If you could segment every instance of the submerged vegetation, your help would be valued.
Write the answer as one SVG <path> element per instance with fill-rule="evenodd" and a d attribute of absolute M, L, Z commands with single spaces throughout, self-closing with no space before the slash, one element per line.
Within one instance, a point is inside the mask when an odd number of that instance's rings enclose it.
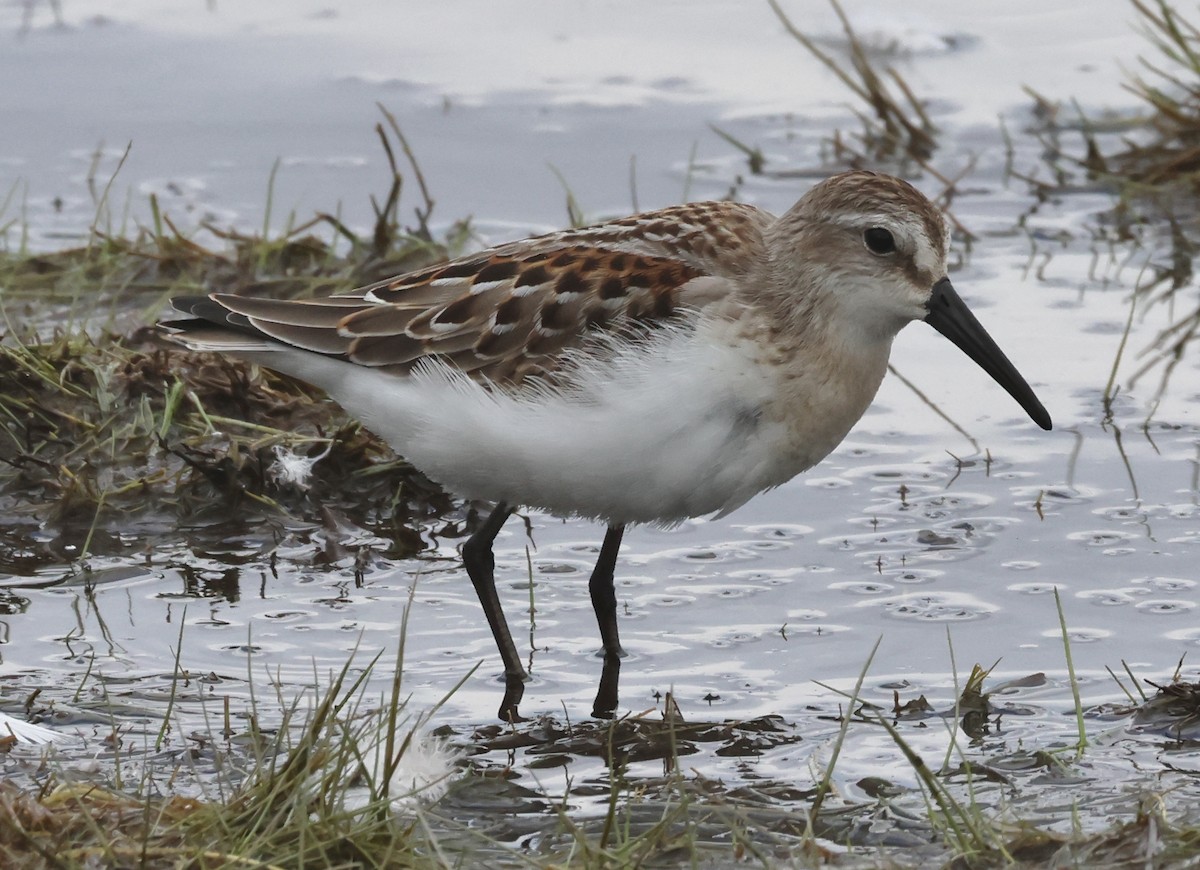
<path fill-rule="evenodd" d="M 1193 860 L 1200 843 L 1198 819 L 1178 816 L 1169 795 L 1188 774 L 1174 770 L 1113 801 L 1098 831 L 1082 824 L 1071 802 L 1023 817 L 1022 788 L 1077 785 L 1105 775 L 1089 768 L 1088 726 L 1151 737 L 1187 753 L 1200 745 L 1200 689 L 1179 676 L 1161 685 L 1114 677 L 1129 703 L 1085 705 L 1070 673 L 1076 739 L 994 740 L 1009 709 L 997 699 L 1048 682 L 1043 674 L 989 685 L 990 672 L 977 666 L 942 708 L 894 688 L 892 705 L 860 697 L 861 685 L 796 723 L 772 715 L 739 722 L 686 721 L 668 695 L 661 709 L 608 722 L 540 721 L 423 733 L 426 717 L 406 714 L 400 644 L 390 695 L 367 698 L 365 684 L 379 660 L 313 678 L 318 696 L 289 701 L 278 677 L 266 677 L 277 698 L 253 698 L 211 734 L 173 735 L 170 705 L 133 781 L 122 776 L 120 715 L 102 740 L 113 747 L 114 773 L 82 779 L 66 746 L 44 760 L 27 754 L 12 783 L 0 782 L 0 863 L 13 868 L 168 867 L 379 867 L 500 865 L 611 867 L 721 864 L 974 867 L 1026 863 L 1060 866 L 1168 866 Z M 327 213 L 272 238 L 209 226 L 191 236 L 153 206 L 154 223 L 126 238 L 97 232 L 84 247 L 48 254 L 0 252 L 0 573 L 27 578 L 88 574 L 90 560 L 141 554 L 228 523 L 277 522 L 336 530 L 320 559 L 359 567 L 373 553 L 394 560 L 421 552 L 432 524 L 450 539 L 461 534 L 471 515 L 311 388 L 253 366 L 170 347 L 146 325 L 174 294 L 225 289 L 293 297 L 338 292 L 451 255 L 470 240 L 465 221 L 437 239 L 429 226 L 434 203 L 401 132 L 389 115 L 377 131 L 392 172 L 371 233 L 360 236 Z M 1143 284 L 1143 293 L 1162 300 L 1193 284 L 1195 192 L 1200 186 L 1200 32 L 1163 0 L 1133 0 L 1161 60 L 1130 84 L 1151 113 L 1116 145 L 1081 122 L 1086 153 L 1068 159 L 1052 119 L 1041 126 L 1053 181 L 1033 184 L 1043 198 L 1068 190 L 1077 171 L 1117 193 L 1116 232 L 1166 222 L 1174 257 Z M 895 70 L 880 72 L 845 20 L 849 70 L 795 27 L 771 4 L 793 35 L 836 73 L 858 100 L 862 134 L 834 137 L 833 163 L 928 167 L 939 135 L 919 99 Z M 748 774 L 744 784 L 716 782 L 690 768 L 691 755 L 751 760 L 826 737 L 834 750 L 782 782 Z M 850 727 L 884 733 L 909 768 L 909 784 L 884 776 L 837 784 L 837 755 Z M 394 777 L 405 756 L 438 756 L 439 740 L 469 749 L 470 759 L 446 756 L 436 804 Z M 562 796 L 523 786 L 511 769 L 552 770 L 582 758 L 594 763 L 593 776 L 569 781 Z M 1200 328 L 1200 312 L 1185 315 L 1155 343 L 1164 358 L 1179 360 Z M 406 177 L 420 194 L 415 227 L 402 228 L 399 207 Z M 176 663 L 169 700 L 205 698 Z M 942 758 L 916 748 L 918 739 L 937 729 L 948 735 Z M 731 140 L 758 169 L 762 154 Z M 1164 222 L 1145 205 L 1171 203 Z M 201 766 L 214 775 L 179 784 Z M 368 531 L 366 545 L 346 530 Z"/>

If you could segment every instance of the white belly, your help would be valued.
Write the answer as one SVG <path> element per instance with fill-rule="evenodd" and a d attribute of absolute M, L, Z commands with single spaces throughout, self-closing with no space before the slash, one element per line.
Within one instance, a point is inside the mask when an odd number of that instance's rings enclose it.
<path fill-rule="evenodd" d="M 427 475 L 460 495 L 545 509 L 556 514 L 596 518 L 612 524 L 641 523 L 673 524 L 689 517 L 733 510 L 761 491 L 780 484 L 821 459 L 841 440 L 850 424 L 816 412 L 801 426 L 779 415 L 780 371 L 762 363 L 753 346 L 715 343 L 702 327 L 659 330 L 651 340 L 626 345 L 612 344 L 594 358 L 581 351 L 574 359 L 564 390 L 535 385 L 514 392 L 487 389 L 446 365 L 432 364 L 406 379 L 296 351 L 260 356 L 259 361 L 319 385 Z"/>

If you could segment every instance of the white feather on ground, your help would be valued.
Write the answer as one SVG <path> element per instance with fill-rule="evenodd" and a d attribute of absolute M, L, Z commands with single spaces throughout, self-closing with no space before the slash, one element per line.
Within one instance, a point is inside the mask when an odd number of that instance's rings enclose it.
<path fill-rule="evenodd" d="M 444 740 L 417 729 L 413 731 L 410 741 L 399 758 L 391 778 L 388 791 L 392 804 L 397 807 L 432 804 L 442 797 L 458 775 L 457 763 L 463 754 Z M 376 781 L 383 777 L 386 766 L 386 736 L 381 732 L 379 741 L 361 752 L 364 763 Z M 398 733 L 394 751 L 399 752 L 404 734 Z"/>
<path fill-rule="evenodd" d="M 57 740 L 61 735 L 57 732 L 42 726 L 20 720 L 0 712 L 0 737 L 11 736 L 22 742 L 34 744 L 46 744 Z"/>

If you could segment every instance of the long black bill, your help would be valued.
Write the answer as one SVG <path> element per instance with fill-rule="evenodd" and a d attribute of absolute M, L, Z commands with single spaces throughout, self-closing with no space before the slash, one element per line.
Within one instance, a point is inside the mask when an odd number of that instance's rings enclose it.
<path fill-rule="evenodd" d="M 1029 385 L 985 330 L 956 292 L 948 278 L 943 278 L 935 284 L 927 305 L 928 313 L 924 320 L 950 340 L 980 366 L 1022 406 L 1036 424 L 1048 431 L 1052 428 L 1051 418 Z"/>

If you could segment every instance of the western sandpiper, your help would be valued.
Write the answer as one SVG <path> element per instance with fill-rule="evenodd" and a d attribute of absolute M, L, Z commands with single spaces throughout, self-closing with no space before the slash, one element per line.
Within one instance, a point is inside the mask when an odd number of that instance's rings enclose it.
<path fill-rule="evenodd" d="M 903 179 L 855 170 L 819 182 L 780 218 L 751 205 L 729 202 L 692 203 L 517 241 L 371 285 L 351 294 L 302 301 L 281 301 L 226 294 L 175 299 L 175 307 L 196 319 L 172 323 L 175 338 L 192 349 L 237 354 L 320 387 L 427 475 L 463 496 L 495 503 L 493 511 L 463 546 L 462 555 L 503 659 L 507 686 L 500 717 L 514 718 L 526 678 L 494 584 L 492 542 L 517 505 L 602 521 L 608 527 L 589 586 L 606 656 L 595 713 L 615 710 L 620 655 L 613 573 L 624 528 L 631 523 L 673 524 L 698 515 L 727 515 L 758 493 L 786 482 L 830 453 L 864 413 L 883 379 L 893 338 L 909 321 L 924 320 L 956 344 L 1013 396 L 1040 427 L 1051 429 L 1050 417 L 1031 389 L 964 304 L 947 277 L 948 232 L 945 219 L 931 202 Z"/>

